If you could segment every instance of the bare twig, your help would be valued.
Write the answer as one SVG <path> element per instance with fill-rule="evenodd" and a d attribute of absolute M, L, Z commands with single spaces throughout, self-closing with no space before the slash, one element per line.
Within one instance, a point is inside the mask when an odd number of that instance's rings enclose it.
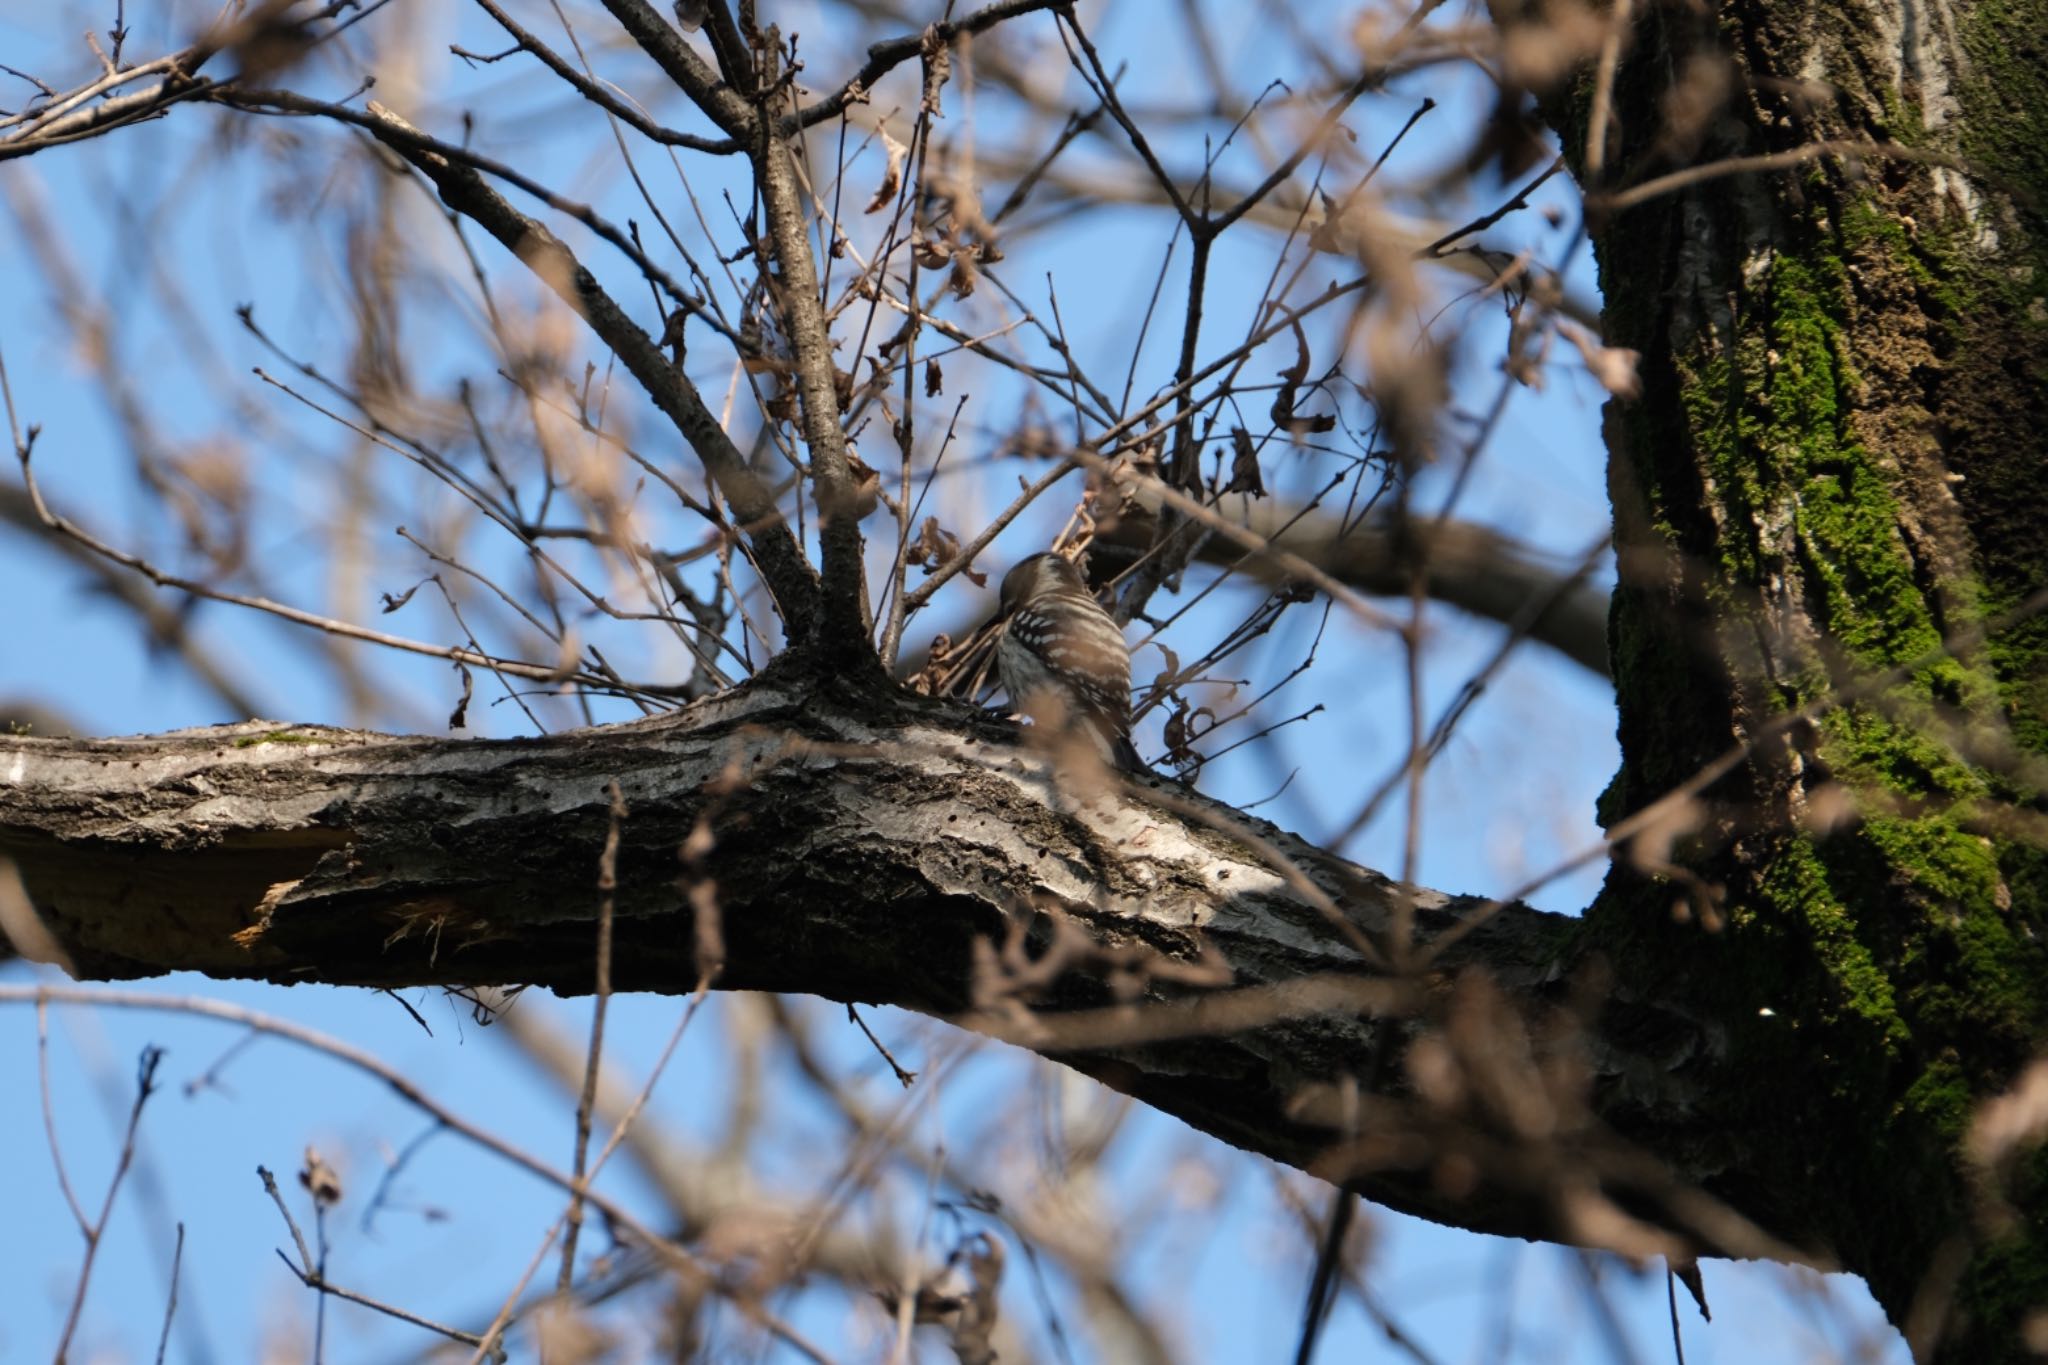
<path fill-rule="evenodd" d="M 178 1302 L 178 1289 L 182 1263 L 182 1253 L 185 1240 L 185 1225 L 181 1220 L 176 1227 L 176 1238 L 170 1271 L 168 1297 L 155 1358 L 156 1365 L 163 1365 L 167 1349 L 169 1337 Z"/>
<path fill-rule="evenodd" d="M 56 532 L 42 520 L 25 490 L 0 485 L 0 522 L 21 529 L 89 574 L 96 588 L 120 603 L 147 630 L 150 640 L 170 650 L 233 718 L 248 718 L 273 713 L 247 689 L 246 681 L 235 676 L 195 634 L 189 617 L 152 592 L 144 581 L 79 540 Z"/>
<path fill-rule="evenodd" d="M 1856 140 L 1831 140 L 1801 145 L 1781 152 L 1724 159 L 1672 172 L 1619 191 L 1588 197 L 1588 212 L 1616 214 L 1660 196 L 1709 181 L 1738 175 L 1766 173 L 1790 168 L 1823 158 L 1904 160 L 1968 172 L 1974 168 L 1961 158 L 1927 148 Z"/>
<path fill-rule="evenodd" d="M 327 1297 L 333 1296 L 468 1345 L 480 1345 L 480 1336 L 435 1321 L 400 1307 L 334 1284 L 325 1276 L 323 1231 L 323 1256 L 317 1262 L 310 1257 L 304 1235 L 289 1209 L 271 1171 L 259 1164 L 257 1171 L 267 1193 L 272 1197 L 292 1236 L 301 1259 L 296 1263 L 279 1251 L 279 1258 L 305 1287 L 315 1290 L 323 1307 Z M 319 1335 L 316 1327 L 315 1361 L 319 1359 Z M 316 1198 L 316 1213 L 324 1219 L 324 1212 Z M 504 1360 L 502 1353 L 495 1359 Z"/>
<path fill-rule="evenodd" d="M 476 0 L 477 4 L 512 37 L 518 48 L 529 52 L 586 99 L 650 139 L 664 145 L 718 154 L 729 154 L 741 149 L 731 138 L 710 138 L 680 132 L 664 127 L 575 68 L 536 36 L 524 28 L 493 0 Z"/>
<path fill-rule="evenodd" d="M 135 1099 L 131 1108 L 120 1152 L 99 1215 L 89 1227 L 83 1227 L 86 1245 L 72 1300 L 54 1356 L 57 1365 L 64 1365 L 81 1316 L 93 1268 L 117 1194 L 134 1158 L 139 1124 L 144 1106 L 156 1089 L 156 1072 L 164 1054 L 162 1049 L 147 1045 L 141 1053 L 138 1065 Z"/>
<path fill-rule="evenodd" d="M 755 560 L 776 600 L 791 638 L 804 638 L 814 624 L 819 586 L 769 492 L 702 401 L 696 389 L 546 227 L 516 210 L 471 168 L 423 147 L 418 133 L 396 115 L 372 105 L 373 132 L 427 174 L 450 207 L 477 221 L 590 324 L 694 449 L 749 533 Z"/>
<path fill-rule="evenodd" d="M 575 1184 L 566 1218 L 557 1290 L 564 1293 L 573 1281 L 576 1248 L 583 1221 L 583 1190 L 587 1184 L 586 1161 L 596 1090 L 602 1062 L 605 1023 L 611 990 L 611 964 L 618 849 L 626 805 L 616 779 L 608 785 L 611 807 L 606 838 L 599 860 L 599 911 L 594 973 L 595 988 L 591 1029 L 583 1079 L 576 1110 L 574 1152 L 571 1175 Z"/>
<path fill-rule="evenodd" d="M 638 1094 L 618 1119 L 609 1138 L 591 1165 L 584 1189 L 633 1131 L 635 1124 L 683 1038 L 707 997 L 708 981 L 701 979 Z M 519 1302 L 552 1243 L 565 1227 L 568 1215 L 566 1209 L 544 1238 L 519 1280 L 513 1287 L 479 1343 L 471 1365 L 478 1365 L 495 1349 L 502 1334 L 519 1314 Z M 752 1314 L 769 1331 L 812 1361 L 824 1362 L 820 1352 L 778 1320 L 756 1309 Z M 659 1257 L 660 1248 L 651 1248 Z"/>
<path fill-rule="evenodd" d="M 215 1000 L 42 984 L 33 986 L 0 986 L 0 1005 L 50 1001 L 191 1014 L 270 1033 L 329 1056 L 384 1083 L 404 1100 L 471 1142 L 567 1193 L 576 1190 L 575 1178 L 443 1106 L 411 1080 L 372 1055 L 342 1041 L 290 1021 Z M 648 1248 L 667 1268 L 701 1287 L 718 1288 L 718 1282 L 692 1255 L 649 1228 L 625 1206 L 593 1189 L 582 1196 L 617 1228 Z M 824 1357 L 766 1308 L 734 1290 L 733 1302 L 750 1320 L 819 1361 Z"/>

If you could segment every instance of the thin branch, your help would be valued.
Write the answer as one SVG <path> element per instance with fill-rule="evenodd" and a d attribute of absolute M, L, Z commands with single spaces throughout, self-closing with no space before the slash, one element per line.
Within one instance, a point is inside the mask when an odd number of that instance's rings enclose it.
<path fill-rule="evenodd" d="M 31 155 L 43 149 L 96 137 L 121 127 L 159 115 L 171 105 L 205 93 L 211 85 L 195 73 L 217 50 L 209 45 L 201 45 L 103 78 L 73 93 L 64 100 L 33 112 L 33 124 L 0 141 L 0 161 Z M 78 108 L 95 95 L 142 77 L 161 73 L 165 78 L 150 88 Z"/>
<path fill-rule="evenodd" d="M 1597 62 L 1586 137 L 1584 184 L 1596 187 L 1604 179 L 1614 83 L 1620 52 L 1632 18 L 1632 0 L 1614 0 L 1606 25 Z"/>
<path fill-rule="evenodd" d="M 322 1053 L 383 1083 L 405 1101 L 478 1146 L 566 1193 L 576 1190 L 574 1178 L 447 1108 L 407 1077 L 373 1055 L 343 1041 L 285 1019 L 211 999 L 157 995 L 139 991 L 95 990 L 48 984 L 16 986 L 0 984 L 0 1004 L 22 1004 L 50 1001 L 195 1015 L 269 1033 Z M 610 1197 L 588 1189 L 582 1196 L 620 1231 L 642 1244 L 669 1268 L 698 1288 L 725 1293 L 748 1319 L 817 1360 L 824 1359 L 776 1316 L 737 1289 L 729 1289 L 686 1250 L 646 1226 L 636 1215 Z"/>
<path fill-rule="evenodd" d="M 185 1237 L 185 1225 L 181 1220 L 176 1226 L 176 1239 L 172 1264 L 170 1269 L 168 1297 L 155 1359 L 156 1365 L 163 1365 L 167 1349 L 169 1337 L 178 1302 L 178 1291 Z"/>
<path fill-rule="evenodd" d="M 302 1279 L 313 1270 L 315 1263 L 303 1234 L 296 1220 L 291 1213 L 272 1172 L 259 1164 L 257 1173 L 264 1186 L 266 1193 L 272 1198 L 285 1222 L 299 1253 L 301 1269 L 297 1270 Z"/>
<path fill-rule="evenodd" d="M 295 1263 L 280 1250 L 279 1258 L 302 1284 L 318 1293 L 323 1307 L 327 1296 L 334 1296 L 471 1346 L 481 1345 L 482 1337 L 434 1321 L 400 1307 L 333 1284 L 325 1275 L 324 1255 L 317 1264 L 310 1256 L 305 1238 L 289 1209 L 271 1171 L 259 1164 L 257 1171 L 266 1191 L 274 1201 L 289 1230 L 300 1255 L 300 1263 Z M 316 1343 L 315 1362 L 320 1358 Z"/>
<path fill-rule="evenodd" d="M 696 453 L 747 531 L 756 563 L 782 615 L 786 630 L 792 639 L 805 638 L 814 626 L 818 602 L 818 582 L 771 494 L 705 404 L 694 385 L 663 355 L 657 343 L 610 297 L 575 256 L 547 227 L 517 210 L 485 182 L 476 170 L 421 147 L 419 134 L 397 116 L 372 103 L 373 133 L 426 174 L 449 207 L 476 221 L 581 316 L 617 356 Z"/>
<path fill-rule="evenodd" d="M 617 861 L 622 821 L 628 812 L 617 780 L 609 783 L 610 815 L 606 838 L 600 855 L 598 885 L 600 895 L 594 980 L 595 992 L 592 1022 L 583 1080 L 576 1111 L 574 1152 L 572 1170 L 575 1187 L 566 1217 L 557 1290 L 565 1293 L 573 1281 L 576 1248 L 583 1222 L 583 1191 L 587 1187 L 586 1162 L 597 1085 L 601 1067 L 605 1025 L 610 996 Z"/>
<path fill-rule="evenodd" d="M 1433 759 L 1443 748 L 1455 727 L 1524 638 L 1534 638 L 1532 626 L 1548 614 L 1557 600 L 1576 589 L 1605 556 L 1611 545 L 1611 536 L 1603 536 L 1582 556 L 1579 566 L 1569 577 L 1558 579 L 1550 589 L 1532 592 L 1516 615 L 1504 621 L 1508 628 L 1487 660 L 1468 675 L 1455 697 L 1442 709 L 1423 746 L 1426 758 Z M 1373 820 L 1381 805 L 1409 773 L 1412 757 L 1404 755 L 1365 801 L 1350 823 L 1328 843 L 1332 847 L 1343 847 Z M 1433 588 L 1434 563 L 1430 577 Z"/>
<path fill-rule="evenodd" d="M 56 1171 L 60 1189 L 82 1235 L 91 1238 L 91 1225 L 69 1179 L 56 1129 L 54 1106 L 50 1085 L 50 1073 L 48 1055 L 48 1011 L 46 1002 L 39 1002 L 37 1009 L 37 1033 L 39 1088 L 46 1135 Z"/>
<path fill-rule="evenodd" d="M 831 93 L 779 120 L 777 129 L 783 137 L 837 116 L 852 104 L 865 100 L 881 77 L 904 62 L 919 55 L 926 35 L 918 34 L 876 43 L 868 47 L 868 58 L 859 71 Z M 928 30 L 937 42 L 949 44 L 958 36 L 979 33 L 1019 15 L 1061 7 L 1069 0 L 1003 0 L 955 20 L 939 20 Z"/>
<path fill-rule="evenodd" d="M 595 80 L 580 72 L 545 43 L 522 26 L 492 0 L 476 0 L 477 4 L 513 38 L 518 48 L 528 51 L 586 99 L 656 143 L 715 154 L 730 154 L 739 150 L 739 145 L 730 138 L 711 138 L 678 132 L 663 126 L 612 93 Z"/>
<path fill-rule="evenodd" d="M 1375 66 L 1362 73 L 1347 86 L 1323 113 L 1309 133 L 1303 137 L 1295 151 L 1286 158 L 1257 186 L 1222 214 L 1206 217 L 1201 225 L 1201 233 L 1212 236 L 1219 234 L 1249 212 L 1295 173 L 1304 161 L 1320 147 L 1337 127 L 1344 114 L 1357 99 L 1383 81 L 1386 73 L 1383 66 Z"/>
<path fill-rule="evenodd" d="M 1120 468 L 1114 472 L 1191 520 L 1227 538 L 1251 554 L 1265 558 L 1281 572 L 1310 583 L 1374 628 L 1393 631 L 1402 630 L 1402 624 L 1315 564 L 1238 525 L 1208 505 L 1155 476 Z M 1088 451 L 1076 451 L 1071 458 L 1092 469 L 1111 472 L 1112 462 Z"/>
<path fill-rule="evenodd" d="M 141 1053 L 138 1066 L 136 1095 L 129 1116 L 120 1153 L 97 1220 L 85 1230 L 86 1249 L 77 1279 L 74 1294 L 54 1356 L 56 1365 L 65 1365 L 72 1340 L 80 1320 L 93 1268 L 119 1188 L 133 1161 L 139 1124 L 144 1106 L 156 1090 L 156 1072 L 164 1054 L 161 1048 L 146 1046 Z"/>
<path fill-rule="evenodd" d="M 750 152 L 778 275 L 772 281 L 793 356 L 794 375 L 800 400 L 800 417 L 819 514 L 822 557 L 820 610 L 810 632 L 791 631 L 793 639 L 812 638 L 846 660 L 874 657 L 865 610 L 865 577 L 858 509 L 863 497 L 857 488 L 839 404 L 831 341 L 819 293 L 820 286 L 789 142 L 780 136 L 761 136 Z"/>
<path fill-rule="evenodd" d="M 947 582 L 971 565 L 976 557 L 1026 508 L 1061 479 L 1081 466 L 1081 461 L 1071 456 L 1058 462 L 1052 469 L 1021 491 L 1018 497 L 976 535 L 964 544 L 959 554 L 935 571 L 915 589 L 905 594 L 903 599 L 905 615 L 913 613 L 921 607 Z"/>
<path fill-rule="evenodd" d="M 1067 48 L 1072 63 L 1125 134 L 1133 148 L 1180 217 L 1192 228 L 1200 219 L 1177 183 L 1160 161 L 1115 91 L 1115 81 L 1106 70 L 1098 52 L 1081 27 L 1071 0 L 1063 0 L 1058 10 L 1063 40 L 1071 33 L 1072 39 Z"/>
<path fill-rule="evenodd" d="M 104 543 L 48 508 L 32 469 L 33 446 L 41 428 L 31 425 L 25 433 L 20 427 L 3 356 L 0 356 L 0 399 L 4 399 L 12 440 L 32 509 L 44 526 L 74 541 L 91 552 L 143 575 L 159 586 L 169 587 L 197 596 L 258 610 L 329 634 L 549 682 L 573 680 L 602 689 L 615 685 L 609 680 L 591 674 L 497 658 L 478 651 L 431 645 L 311 613 L 260 597 L 225 591 L 160 569 L 151 562 Z"/>
<path fill-rule="evenodd" d="M 696 989 L 637 1095 L 617 1120 L 610 1135 L 590 1167 L 591 1178 L 601 1171 L 623 1142 L 634 1132 L 637 1120 L 708 995 L 709 978 L 700 978 Z M 471 1365 L 477 1365 L 493 1350 L 501 1334 L 522 1312 L 519 1301 L 555 1238 L 562 1231 L 569 1217 L 566 1209 L 543 1239 L 524 1273 L 516 1283 L 482 1337 Z M 800 1353 L 817 1362 L 823 1359 L 811 1345 L 794 1336 L 784 1336 Z M 770 1327 L 782 1336 L 770 1319 Z"/>
<path fill-rule="evenodd" d="M 152 643 L 167 648 L 214 697 L 229 715 L 239 719 L 268 714 L 268 710 L 220 663 L 194 633 L 190 616 L 156 595 L 132 573 L 71 536 L 56 533 L 39 517 L 26 491 L 0 485 L 0 521 L 25 531 L 88 573 L 96 587 L 132 613 Z"/>
<path fill-rule="evenodd" d="M 1611 194 L 1591 195 L 1586 199 L 1589 214 L 1616 214 L 1658 197 L 1714 179 L 1786 169 L 1825 157 L 1888 159 L 1911 161 L 1975 174 L 1975 170 L 1966 160 L 1937 151 L 1895 143 L 1878 143 L 1859 140 L 1832 140 L 1806 144 L 1777 153 L 1732 158 L 1678 170 Z"/>
<path fill-rule="evenodd" d="M 224 86 L 211 94 L 214 102 L 249 112 L 325 118 L 367 131 L 418 166 L 422 155 L 495 177 L 578 222 L 630 260 L 640 273 L 683 311 L 701 319 L 737 343 L 737 334 L 650 257 L 632 237 L 597 213 L 590 205 L 562 196 L 508 164 L 424 133 L 376 102 L 370 101 L 367 111 L 359 111 L 345 104 L 316 100 L 285 90 L 254 90 Z"/>

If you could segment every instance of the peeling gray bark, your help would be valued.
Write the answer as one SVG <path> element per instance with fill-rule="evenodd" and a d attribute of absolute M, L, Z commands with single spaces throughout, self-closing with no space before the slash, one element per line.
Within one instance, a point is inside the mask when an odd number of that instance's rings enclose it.
<path fill-rule="evenodd" d="M 726 956 L 717 986 L 899 1005 L 1021 1040 L 1238 1146 L 1336 1176 L 1376 1201 L 1475 1230 L 1587 1240 L 1559 1204 L 1552 1171 L 1502 1169 L 1472 1190 L 1439 1181 L 1445 1152 L 1484 1157 L 1515 1124 L 1474 1100 L 1457 1113 L 1418 1104 L 1402 1056 L 1479 966 L 1530 1030 L 1483 1046 L 1566 1066 L 1544 1150 L 1584 1155 L 1591 1185 L 1711 1249 L 1720 1243 L 1667 1199 L 1677 1180 L 1712 1176 L 1696 1159 L 1669 1170 L 1613 1137 L 1668 1129 L 1672 1153 L 1698 1148 L 1676 1137 L 1714 1050 L 1705 1029 L 1615 998 L 1589 1032 L 1561 1027 L 1578 922 L 1517 905 L 1504 908 L 1418 979 L 1378 976 L 1300 888 L 1317 887 L 1364 933 L 1383 943 L 1398 890 L 1390 881 L 1161 779 L 1126 792 L 1068 792 L 1005 723 L 956 703 L 842 689 L 774 670 L 748 686 L 662 718 L 532 740 L 456 741 L 257 722 L 126 740 L 0 739 L 0 854 L 16 861 L 37 910 L 85 978 L 114 979 L 189 969 L 220 977 L 377 986 L 538 984 L 568 994 L 592 989 L 597 860 L 614 780 L 628 803 L 618 866 L 616 988 L 684 993 L 699 979 L 690 891 L 711 877 Z M 1042 962 L 1061 925 L 1085 931 L 1091 950 L 1030 993 L 1031 1013 L 992 991 L 1005 942 Z M 1117 1046 L 1078 1047 L 1062 1018 L 1117 1023 L 1118 988 L 1147 1002 Z M 1442 933 L 1478 902 L 1415 891 L 1418 940 Z M 701 821 L 714 845 L 687 867 L 677 851 Z M 1268 861 L 1276 851 L 1298 870 L 1292 882 Z"/>

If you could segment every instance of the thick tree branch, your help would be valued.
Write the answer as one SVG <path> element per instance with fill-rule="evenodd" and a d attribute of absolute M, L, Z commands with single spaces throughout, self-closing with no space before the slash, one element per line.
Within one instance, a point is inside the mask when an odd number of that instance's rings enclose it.
<path fill-rule="evenodd" d="M 743 142 L 753 126 L 753 110 L 689 44 L 682 34 L 665 18 L 642 0 L 603 0 L 606 7 L 625 30 L 687 96 L 721 128 Z"/>
<path fill-rule="evenodd" d="M 1241 524 L 1274 546 L 1322 568 L 1335 580 L 1369 595 L 1396 596 L 1409 592 L 1417 559 L 1426 563 L 1428 596 L 1485 619 L 1507 623 L 1519 621 L 1534 605 L 1550 602 L 1528 625 L 1527 635 L 1601 677 L 1608 677 L 1607 592 L 1544 563 L 1526 546 L 1491 528 L 1468 522 L 1426 522 L 1399 529 L 1376 523 L 1347 529 L 1333 516 L 1300 513 L 1300 507 L 1269 501 L 1254 504 Z M 1092 550 L 1110 572 L 1147 551 L 1153 538 L 1150 518 L 1140 508 L 1096 534 Z M 1271 560 L 1212 536 L 1199 547 L 1194 558 L 1222 566 L 1236 565 L 1266 581 L 1286 576 Z"/>
<path fill-rule="evenodd" d="M 820 519 L 822 597 L 821 640 L 843 657 L 873 656 L 866 617 L 864 573 L 859 517 L 860 493 L 841 416 L 832 345 L 820 295 L 820 286 L 790 142 L 776 134 L 761 135 L 751 154 L 777 273 L 777 296 L 791 349 L 803 431 Z"/>
<path fill-rule="evenodd" d="M 1715 1180 L 1741 1144 L 1702 1142 L 1687 1120 L 1717 1051 L 1714 1030 L 1617 994 L 1596 1014 L 1568 1007 L 1576 922 L 1513 905 L 1463 940 L 1427 979 L 1377 977 L 1298 888 L 1302 876 L 1368 936 L 1384 932 L 1401 889 L 1278 830 L 1171 786 L 1079 797 L 1053 781 L 1041 759 L 1014 748 L 1003 723 L 959 705 L 839 686 L 779 664 L 747 687 L 657 720 L 528 741 L 456 742 L 257 723 L 121 741 L 0 739 L 0 853 L 18 864 L 34 905 L 86 977 L 116 978 L 190 969 L 223 976 L 375 985 L 536 983 L 572 993 L 591 989 L 592 860 L 608 829 L 607 785 L 615 780 L 634 811 L 618 861 L 616 986 L 681 993 L 698 981 L 692 904 L 716 915 L 724 944 L 723 988 L 800 992 L 934 1012 L 1048 1053 L 1232 1143 L 1338 1178 L 1378 1201 L 1472 1229 L 1578 1241 L 1604 1240 L 1575 1200 L 1631 1211 L 1659 1247 L 1790 1254 L 1692 1188 Z M 1458 1020 L 1484 1017 L 1491 1032 L 1464 1063 L 1512 1053 L 1577 1081 L 1532 1081 L 1548 1098 L 1551 1129 L 1533 1138 L 1469 1097 L 1447 1110 L 1409 1084 L 1408 1047 L 1425 1035 L 1461 1048 Z M 1445 933 L 1473 902 L 1412 891 L 1420 934 Z M 702 823 L 713 851 L 679 882 L 677 848 Z M 1453 1155 L 1481 1179 L 1439 1179 Z M 1294 881 L 1272 868 L 1258 846 L 1284 854 Z"/>

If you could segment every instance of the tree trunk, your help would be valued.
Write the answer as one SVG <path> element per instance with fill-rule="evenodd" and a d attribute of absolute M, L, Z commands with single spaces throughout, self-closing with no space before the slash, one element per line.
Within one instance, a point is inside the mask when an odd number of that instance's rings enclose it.
<path fill-rule="evenodd" d="M 2007 1087 L 2041 1042 L 2048 1005 L 2042 754 L 2048 754 L 2048 633 L 2037 596 L 2048 581 L 2048 319 L 2043 274 L 2048 18 L 2038 3 L 1816 5 L 1754 0 L 1703 9 L 1656 5 L 1638 22 L 1615 89 L 1607 204 L 1626 205 L 1628 187 L 1680 167 L 1837 142 L 1892 144 L 1889 152 L 1810 158 L 1784 170 L 1703 180 L 1594 220 L 1611 343 L 1640 351 L 1643 398 L 1610 413 L 1610 467 L 1623 581 L 1611 615 L 1623 764 L 1603 802 L 1610 823 L 1662 795 L 1732 744 L 1751 745 L 1747 760 L 1709 790 L 1672 855 L 1687 873 L 1658 879 L 1618 867 L 1590 917 L 1592 934 L 1647 995 L 1727 1026 L 1724 1080 L 1707 1088 L 1716 1191 L 1776 1228 L 1818 1237 L 1872 1289 L 1918 1352 L 1974 1361 L 2021 1357 L 2021 1324 L 2048 1301 L 2041 1192 L 2021 1184 L 2019 1220 L 1984 1220 L 1959 1147 L 1978 1101 Z M 1566 145 L 1583 150 L 1591 84 L 1563 103 Z M 1725 90 L 1718 114 L 1687 116 Z"/>

